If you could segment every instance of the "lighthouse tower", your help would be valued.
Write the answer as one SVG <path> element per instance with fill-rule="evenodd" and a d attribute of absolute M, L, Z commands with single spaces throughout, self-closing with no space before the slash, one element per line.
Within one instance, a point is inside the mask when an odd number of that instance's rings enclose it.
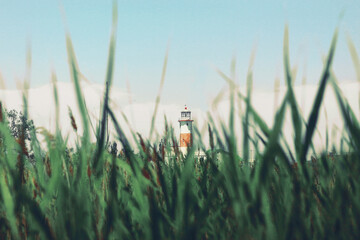
<path fill-rule="evenodd" d="M 184 154 L 186 154 L 188 150 L 188 148 L 192 146 L 193 141 L 192 134 L 192 125 L 193 121 L 191 118 L 191 111 L 189 110 L 188 109 L 186 105 L 183 111 L 181 111 L 181 118 L 179 119 L 180 127 L 180 151 Z"/>

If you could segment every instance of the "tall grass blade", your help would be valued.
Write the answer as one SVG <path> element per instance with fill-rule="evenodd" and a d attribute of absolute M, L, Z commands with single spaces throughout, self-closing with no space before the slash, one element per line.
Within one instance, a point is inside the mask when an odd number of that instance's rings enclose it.
<path fill-rule="evenodd" d="M 353 147 L 357 150 L 359 150 L 360 152 L 360 129 L 359 124 L 355 117 L 355 115 L 352 111 L 342 94 L 341 91 L 336 82 L 336 78 L 334 73 L 331 73 L 330 79 L 339 107 L 345 122 L 346 130 L 348 132 L 349 138 L 351 135 L 351 140 L 355 143 Z"/>
<path fill-rule="evenodd" d="M 300 159 L 303 164 L 306 160 L 308 151 L 314 131 L 318 120 L 318 116 L 320 112 L 320 108 L 323 98 L 327 82 L 329 78 L 330 74 L 331 65 L 333 61 L 338 34 L 338 28 L 336 30 L 333 37 L 328 55 L 322 75 L 320 81 L 320 83 L 309 118 L 307 122 L 307 127 L 305 135 L 303 140 L 301 157 Z"/>
<path fill-rule="evenodd" d="M 281 133 L 281 131 L 285 116 L 285 112 L 288 99 L 286 98 L 285 98 L 275 117 L 274 124 L 269 137 L 268 144 L 267 144 L 262 158 L 262 162 L 261 166 L 257 169 L 258 171 L 257 177 L 258 183 L 264 183 L 264 182 L 268 175 L 271 166 L 274 164 L 275 158 L 278 153 L 278 143 Z"/>
<path fill-rule="evenodd" d="M 287 93 L 291 111 L 292 116 L 292 120 L 295 133 L 294 144 L 296 152 L 297 158 L 298 159 L 300 158 L 301 150 L 302 127 L 301 120 L 301 116 L 299 112 L 299 108 L 297 103 L 296 101 L 295 94 L 293 88 L 293 77 L 290 65 L 289 54 L 289 34 L 288 27 L 286 24 L 284 35 L 284 50 L 283 48 L 284 56 L 284 64 L 285 74 L 287 89 Z"/>
<path fill-rule="evenodd" d="M 243 118 L 243 158 L 246 164 L 248 163 L 249 159 L 249 143 L 250 137 L 249 132 L 250 118 L 249 120 L 250 114 L 251 96 L 253 81 L 253 71 L 252 73 L 253 65 L 255 60 L 256 48 L 254 48 L 252 52 L 248 69 L 247 78 L 247 85 L 246 83 L 247 94 L 246 101 L 245 99 L 246 107 L 245 114 Z"/>
<path fill-rule="evenodd" d="M 76 94 L 77 102 L 80 112 L 82 118 L 83 128 L 83 139 L 88 139 L 89 134 L 88 127 L 88 123 L 86 111 L 83 94 L 82 93 L 80 83 L 79 73 L 79 69 L 76 58 L 71 38 L 69 33 L 67 33 L 66 36 L 66 44 L 67 48 L 69 65 L 71 78 L 74 85 L 75 92 Z"/>
<path fill-rule="evenodd" d="M 347 43 L 349 50 L 350 53 L 352 58 L 353 64 L 355 69 L 358 82 L 359 86 L 358 99 L 359 115 L 360 113 L 360 61 L 359 56 L 356 49 L 355 45 L 351 38 L 349 34 L 347 36 Z"/>
<path fill-rule="evenodd" d="M 348 33 L 347 38 L 347 43 L 349 50 L 350 53 L 352 58 L 353 63 L 356 73 L 357 78 L 360 83 L 360 61 L 359 56 L 356 49 L 355 45 L 350 35 Z"/>
<path fill-rule="evenodd" d="M 165 81 L 165 77 L 167 68 L 168 56 L 169 46 L 166 51 L 166 52 L 163 65 L 161 79 L 158 93 L 156 98 L 154 112 L 153 114 L 150 128 L 149 139 L 150 141 L 152 138 L 153 132 L 154 130 L 156 117 L 160 100 L 161 95 L 163 87 Z"/>
<path fill-rule="evenodd" d="M 7 215 L 7 219 L 9 222 L 13 236 L 17 239 L 19 239 L 19 237 L 17 229 L 16 219 L 14 209 L 15 211 L 14 200 L 9 188 L 7 183 L 6 185 L 6 178 L 11 176 L 7 176 L 6 171 L 5 173 L 6 168 L 2 168 L 2 173 L 0 177 L 1 194 L 1 198 L 4 208 L 2 208 L 6 211 Z"/>
<path fill-rule="evenodd" d="M 114 3 L 113 10 L 112 30 L 111 34 L 109 50 L 108 58 L 107 71 L 105 85 L 105 90 L 103 104 L 103 108 L 102 116 L 100 124 L 100 132 L 98 137 L 96 153 L 95 153 L 93 161 L 93 169 L 97 170 L 97 167 L 99 162 L 104 148 L 105 138 L 106 132 L 108 128 L 107 113 L 108 108 L 110 91 L 112 83 L 114 67 L 115 57 L 116 34 L 117 24 L 117 7 Z"/>

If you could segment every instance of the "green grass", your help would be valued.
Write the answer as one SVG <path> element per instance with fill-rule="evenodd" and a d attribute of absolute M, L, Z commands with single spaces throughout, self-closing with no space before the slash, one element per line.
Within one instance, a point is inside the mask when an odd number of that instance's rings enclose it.
<path fill-rule="evenodd" d="M 2 108 L 0 120 L 0 239 L 216 239 L 360 239 L 360 233 L 360 127 L 357 119 L 336 83 L 336 77 L 331 68 L 336 46 L 337 30 L 334 35 L 319 83 L 319 87 L 308 120 L 302 116 L 293 89 L 293 77 L 289 57 L 288 28 L 284 35 L 284 64 L 287 93 L 276 114 L 273 126 L 268 126 L 251 104 L 253 56 L 249 65 L 246 96 L 241 95 L 234 81 L 235 67 L 230 77 L 219 71 L 220 75 L 228 82 L 230 91 L 230 114 L 228 123 L 222 123 L 218 129 L 213 118 L 209 115 L 209 144 L 204 144 L 198 129 L 193 130 L 197 135 L 194 144 L 206 152 L 206 159 L 197 160 L 194 156 L 195 148 L 189 149 L 189 154 L 182 156 L 177 147 L 177 137 L 165 120 L 164 144 L 160 145 L 158 140 L 153 140 L 154 123 L 166 72 L 167 54 L 165 58 L 159 93 L 157 99 L 148 140 L 134 132 L 130 137 L 125 135 L 123 129 L 129 126 L 120 126 L 108 103 L 114 65 L 116 30 L 116 12 L 114 12 L 114 25 L 110 43 L 106 84 L 101 118 L 95 130 L 97 139 L 95 143 L 90 141 L 90 121 L 79 82 L 79 70 L 70 36 L 66 36 L 69 65 L 80 111 L 83 132 L 78 133 L 79 138 L 73 151 L 69 151 L 67 141 L 61 134 L 59 120 L 54 136 L 43 130 L 48 150 L 43 150 L 34 131 L 29 145 L 25 145 L 24 139 L 14 139 L 11 134 Z M 324 94 L 329 89 L 334 91 L 346 128 L 340 141 L 348 145 L 350 151 L 330 155 L 320 151 L 312 161 L 307 161 L 317 123 Z M 123 151 L 119 154 L 111 154 L 107 149 L 106 136 L 108 121 L 114 125 L 118 144 Z M 293 142 L 295 149 L 291 150 L 282 133 L 286 109 L 290 109 L 294 135 Z M 237 139 L 234 124 L 236 113 L 241 117 L 242 139 Z M 355 68 L 359 73 L 359 63 L 354 44 L 349 39 L 349 45 Z M 256 162 L 249 163 L 249 146 L 254 146 Z M 24 152 L 25 146 L 33 152 L 35 161 L 31 163 Z M 55 72 L 53 78 L 55 103 L 58 110 L 56 79 Z M 213 106 L 225 95 L 221 91 Z M 135 138 L 136 145 L 129 144 L 131 138 Z M 25 114 L 27 110 L 25 91 L 24 96 Z M 242 112 L 234 106 L 245 106 Z"/>

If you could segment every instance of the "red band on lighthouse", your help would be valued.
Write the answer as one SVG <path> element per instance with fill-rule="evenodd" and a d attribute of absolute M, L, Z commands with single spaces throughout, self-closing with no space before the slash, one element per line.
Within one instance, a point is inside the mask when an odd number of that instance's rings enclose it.
<path fill-rule="evenodd" d="M 190 133 L 181 133 L 180 136 L 180 147 L 185 147 L 185 148 L 193 146 L 192 145 L 192 134 Z"/>

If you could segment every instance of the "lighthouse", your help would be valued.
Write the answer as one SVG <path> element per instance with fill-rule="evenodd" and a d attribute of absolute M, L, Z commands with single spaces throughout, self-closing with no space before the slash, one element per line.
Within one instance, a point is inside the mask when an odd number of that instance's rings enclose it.
<path fill-rule="evenodd" d="M 181 111 L 181 118 L 179 119 L 180 129 L 180 151 L 184 154 L 186 154 L 188 150 L 188 148 L 192 146 L 193 141 L 192 134 L 192 125 L 193 121 L 191 118 L 191 111 L 189 110 L 188 109 L 186 105 L 183 111 Z"/>

